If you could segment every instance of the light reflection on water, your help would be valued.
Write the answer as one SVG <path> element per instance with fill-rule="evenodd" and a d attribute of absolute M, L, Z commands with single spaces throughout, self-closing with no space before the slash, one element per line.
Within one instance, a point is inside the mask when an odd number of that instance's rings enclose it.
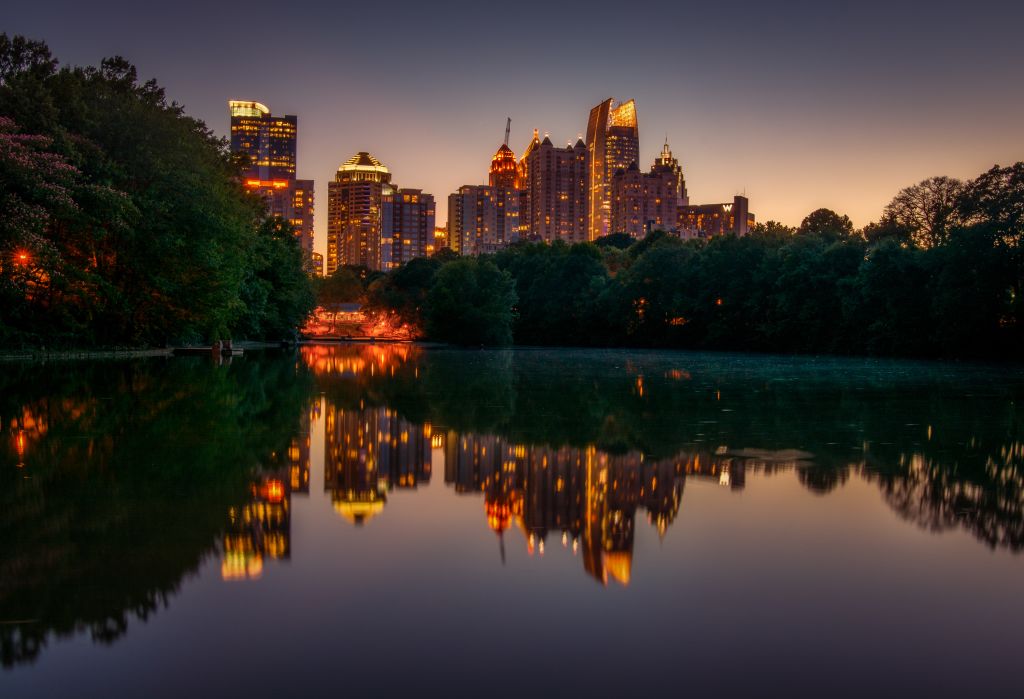
<path fill-rule="evenodd" d="M 644 352 L 462 352 L 405 345 L 304 346 L 296 356 L 255 358 L 216 367 L 197 360 L 41 367 L 24 365 L 7 375 L 0 410 L 4 428 L 0 610 L 5 683 L 25 695 L 68 689 L 46 666 L 96 691 L 100 666 L 84 668 L 74 660 L 90 646 L 122 653 L 149 658 L 108 688 L 115 693 L 176 693 L 177 683 L 154 684 L 163 661 L 235 663 L 262 657 L 252 637 L 205 649 L 163 646 L 178 634 L 218 637 L 258 616 L 300 637 L 280 659 L 320 658 L 319 644 L 337 617 L 360 626 L 363 647 L 342 643 L 354 665 L 377 669 L 389 633 L 419 639 L 428 624 L 436 640 L 476 660 L 484 651 L 470 642 L 483 618 L 502 623 L 506 661 L 526 660 L 529 638 L 562 614 L 580 618 L 566 665 L 584 667 L 603 646 L 595 632 L 613 621 L 630 637 L 645 633 L 646 641 L 617 647 L 616 663 L 635 671 L 679 643 L 707 657 L 693 676 L 694 686 L 707 686 L 727 659 L 687 645 L 698 641 L 677 625 L 652 632 L 649 615 L 687 616 L 708 637 L 716 636 L 695 599 L 730 598 L 731 611 L 717 610 L 732 645 L 808 637 L 824 609 L 838 617 L 828 643 L 806 650 L 827 675 L 839 654 L 870 644 L 916 642 L 922 657 L 943 653 L 930 645 L 945 636 L 973 637 L 977 618 L 991 618 L 981 643 L 953 654 L 962 667 L 989 667 L 983 687 L 1004 688 L 1008 679 L 991 667 L 1024 623 L 1022 607 L 982 601 L 1024 582 L 1018 553 L 1024 545 L 1024 445 L 1020 439 L 1022 380 L 1014 368 Z M 883 665 L 876 671 L 913 688 L 968 685 L 968 673 L 949 670 L 924 682 L 912 668 Z M 856 595 L 875 600 L 873 635 L 835 605 L 857 607 Z M 411 663 L 423 679 L 449 680 L 429 651 Z M 930 595 L 944 595 L 964 613 L 937 619 Z M 737 601 L 762 578 L 775 600 Z M 541 662 L 546 687 L 578 686 Z M 329 686 L 329 673 L 313 669 L 303 680 L 312 691 Z M 802 587 L 814 579 L 829 581 L 839 598 Z M 651 676 L 652 687 L 675 688 L 667 671 Z M 885 625 L 903 614 L 917 622 L 898 631 Z M 253 683 L 248 693 L 270 694 L 273 683 Z M 384 623 L 369 611 L 382 604 L 392 609 Z M 428 610 L 396 602 L 411 592 Z M 500 606 L 481 591 L 488 588 L 510 600 Z M 866 565 L 880 588 L 863 589 Z M 787 653 L 761 649 L 779 666 Z M 392 678 L 394 691 L 409 687 L 410 679 Z"/>

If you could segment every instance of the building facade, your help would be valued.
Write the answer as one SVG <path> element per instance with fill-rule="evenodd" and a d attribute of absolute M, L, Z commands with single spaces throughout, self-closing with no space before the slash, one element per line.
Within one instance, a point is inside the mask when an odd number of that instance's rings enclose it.
<path fill-rule="evenodd" d="M 519 172 L 520 194 L 520 233 L 522 237 L 542 240 L 548 242 L 559 240 L 569 243 L 588 241 L 588 209 L 587 202 L 588 154 L 586 146 L 582 140 L 562 148 L 555 147 L 547 135 L 541 142 L 536 131 L 520 162 Z"/>
<path fill-rule="evenodd" d="M 448 197 L 448 243 L 453 250 L 463 255 L 477 255 L 495 252 L 519 240 L 520 212 L 520 198 L 518 189 L 480 185 L 465 185 Z"/>
<path fill-rule="evenodd" d="M 655 161 L 650 172 L 671 176 L 672 188 L 678 206 L 689 206 L 689 199 L 684 176 L 678 160 L 673 156 L 667 137 L 662 151 Z"/>
<path fill-rule="evenodd" d="M 507 144 L 503 144 L 493 156 L 489 171 L 489 185 L 494 188 L 502 188 L 512 190 L 518 189 L 519 185 L 518 178 L 518 167 L 514 153 Z"/>
<path fill-rule="evenodd" d="M 376 270 L 382 269 L 381 247 L 382 231 L 382 207 L 384 195 L 392 193 L 391 174 L 387 167 L 367 152 L 359 152 L 339 167 L 334 180 L 328 184 L 328 233 L 326 266 L 325 273 L 329 277 L 342 265 L 359 265 Z"/>
<path fill-rule="evenodd" d="M 680 166 L 673 156 L 666 140 L 663 150 L 652 166 L 650 172 L 641 172 L 635 163 L 624 170 L 617 171 L 612 178 L 611 224 L 609 229 L 613 233 L 627 233 L 636 238 L 641 238 L 655 230 L 674 232 L 678 230 L 678 208 L 688 204 L 688 198 Z"/>
<path fill-rule="evenodd" d="M 398 267 L 414 258 L 428 256 L 433 252 L 435 213 L 434 197 L 417 189 L 397 189 L 383 195 L 382 212 L 381 269 L 392 269 Z"/>
<path fill-rule="evenodd" d="M 313 251 L 315 195 L 314 181 L 296 179 L 297 157 L 297 116 L 273 117 L 266 105 L 251 101 L 229 101 L 231 120 L 231 152 L 246 158 L 246 166 L 243 170 L 243 184 L 246 189 L 259 195 L 265 200 L 268 212 L 273 216 L 285 220 L 291 225 L 309 265 Z"/>
<path fill-rule="evenodd" d="M 264 181 L 281 180 L 292 180 L 296 178 L 297 118 L 294 114 L 275 118 L 266 106 L 258 102 L 233 100 L 228 102 L 231 119 L 231 149 L 233 153 L 248 157 L 248 165 L 244 172 L 244 178 Z"/>
<path fill-rule="evenodd" d="M 588 121 L 586 144 L 586 152 L 588 157 L 586 187 L 588 198 L 588 240 L 594 240 L 611 232 L 612 178 L 617 171 L 627 169 L 639 160 L 639 145 L 638 126 L 635 101 L 631 100 L 616 106 L 610 98 L 592 108 Z"/>
<path fill-rule="evenodd" d="M 641 172 L 634 162 L 628 169 L 616 171 L 612 179 L 612 202 L 610 232 L 615 233 L 626 233 L 639 240 L 654 230 L 675 231 L 677 227 L 678 198 L 675 180 L 672 173 L 663 171 Z"/>
<path fill-rule="evenodd" d="M 736 195 L 731 203 L 684 206 L 679 208 L 677 222 L 679 233 L 684 238 L 704 238 L 719 235 L 747 235 L 754 226 L 755 218 L 749 211 L 749 202 L 747 197 Z"/>

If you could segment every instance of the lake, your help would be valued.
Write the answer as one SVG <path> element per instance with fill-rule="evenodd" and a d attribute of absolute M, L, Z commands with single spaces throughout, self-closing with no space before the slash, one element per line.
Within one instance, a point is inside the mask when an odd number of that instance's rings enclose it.
<path fill-rule="evenodd" d="M 342 345 L 253 354 L 220 364 L 201 358 L 0 364 L 0 697 L 390 695 L 734 695 L 1022 695 L 1019 653 L 1024 643 L 1024 377 L 1021 366 L 669 352 L 523 349 L 474 351 L 401 345 Z"/>

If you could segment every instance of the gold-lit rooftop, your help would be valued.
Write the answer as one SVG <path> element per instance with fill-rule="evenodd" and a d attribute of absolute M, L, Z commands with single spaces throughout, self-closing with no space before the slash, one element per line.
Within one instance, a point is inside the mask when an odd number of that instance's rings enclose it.
<path fill-rule="evenodd" d="M 235 117 L 257 117 L 269 115 L 270 111 L 268 107 L 258 102 L 252 101 L 230 100 L 229 103 L 230 116 Z"/>
<path fill-rule="evenodd" d="M 637 117 L 636 113 L 635 100 L 631 99 L 613 108 L 609 114 L 609 125 L 621 127 L 637 128 Z"/>
<path fill-rule="evenodd" d="M 359 152 L 339 166 L 338 172 L 371 172 L 389 174 L 389 169 L 368 152 Z"/>

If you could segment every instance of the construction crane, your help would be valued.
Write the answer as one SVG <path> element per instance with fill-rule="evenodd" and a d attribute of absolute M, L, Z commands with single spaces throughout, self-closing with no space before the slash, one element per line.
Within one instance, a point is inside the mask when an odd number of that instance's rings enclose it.
<path fill-rule="evenodd" d="M 507 148 L 509 142 L 510 132 L 511 118 L 507 116 L 507 121 L 505 133 L 504 144 Z"/>

